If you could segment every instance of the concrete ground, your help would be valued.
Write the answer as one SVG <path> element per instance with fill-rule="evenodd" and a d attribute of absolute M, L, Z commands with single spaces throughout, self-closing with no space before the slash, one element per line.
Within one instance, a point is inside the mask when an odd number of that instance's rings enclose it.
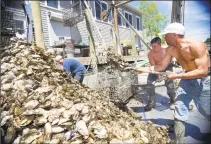
<path fill-rule="evenodd" d="M 148 112 L 144 112 L 144 108 L 143 108 L 146 104 L 146 97 L 148 96 L 144 96 L 143 92 L 141 92 L 137 95 L 136 100 L 134 99 L 131 100 L 128 105 L 129 106 L 136 112 L 139 113 L 144 121 L 150 120 L 156 124 L 161 125 L 169 125 L 169 124 L 173 126 L 173 110 L 168 109 L 170 105 L 169 102 L 169 97 L 167 96 L 167 92 L 166 87 L 161 85 L 161 86 L 156 87 L 156 107 L 152 109 L 152 110 Z M 186 124 L 185 139 L 185 143 L 211 143 L 210 141 L 206 142 L 209 136 L 209 138 L 211 138 L 210 131 L 210 121 L 206 120 L 197 110 L 195 104 L 192 102 L 190 103 L 194 105 L 193 111 L 192 109 L 189 114 L 189 118 Z M 141 74 L 143 75 L 139 75 L 139 83 L 143 83 L 142 84 L 146 82 L 147 75 L 145 74 Z M 170 131 L 170 138 L 174 140 L 174 133 Z"/>

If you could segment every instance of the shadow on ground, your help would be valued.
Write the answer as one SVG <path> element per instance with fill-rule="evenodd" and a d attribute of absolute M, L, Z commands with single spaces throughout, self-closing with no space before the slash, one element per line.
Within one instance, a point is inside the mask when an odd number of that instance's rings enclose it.
<path fill-rule="evenodd" d="M 157 93 L 155 94 L 155 98 L 156 106 L 154 108 L 155 110 L 162 111 L 168 109 L 170 105 L 169 100 L 169 98 L 165 96 L 161 95 Z M 135 112 L 139 113 L 144 112 L 144 106 L 148 103 L 149 97 L 147 94 L 142 94 L 144 93 L 140 94 L 139 94 L 134 97 L 134 99 L 140 102 L 141 104 L 142 102 L 141 106 L 131 107 Z"/>
<path fill-rule="evenodd" d="M 199 141 L 201 141 L 208 144 L 208 143 L 210 144 L 211 142 L 211 133 L 204 133 L 200 131 L 200 128 L 194 125 L 187 122 L 185 126 L 186 126 L 185 137 L 188 137 L 189 136 Z M 161 125 L 166 125 L 173 124 L 173 120 L 167 119 L 146 119 L 146 121 L 150 121 L 149 120 L 156 124 Z M 175 135 L 174 137 L 173 131 L 171 134 L 170 132 L 170 138 L 173 139 L 174 139 Z M 210 126 L 209 124 L 208 126 Z"/>
<path fill-rule="evenodd" d="M 137 93 L 136 97 L 134 99 L 140 102 L 140 104 L 131 106 L 130 108 L 134 110 L 134 112 L 141 114 L 142 118 L 141 120 L 143 121 L 147 121 L 149 120 L 158 125 L 170 125 L 170 129 L 169 136 L 172 141 L 175 138 L 173 130 L 173 122 L 174 124 L 173 117 L 173 113 L 174 112 L 169 109 L 170 104 L 169 101 L 169 97 L 167 96 L 166 89 L 160 88 L 158 88 L 156 92 L 155 101 L 156 99 L 156 106 L 152 109 L 153 110 L 148 112 L 144 112 L 144 107 L 147 103 L 148 99 L 147 93 L 141 92 Z M 190 113 L 188 122 L 186 123 L 185 142 L 186 143 L 200 143 L 211 144 L 210 122 L 209 122 L 199 115 L 197 110 L 195 110 Z"/>

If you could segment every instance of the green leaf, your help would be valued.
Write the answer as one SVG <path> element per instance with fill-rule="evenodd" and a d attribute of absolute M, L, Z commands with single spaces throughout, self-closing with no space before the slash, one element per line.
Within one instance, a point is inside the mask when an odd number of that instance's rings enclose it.
<path fill-rule="evenodd" d="M 160 14 L 157 6 L 155 2 L 151 1 L 142 0 L 139 4 L 139 10 L 143 12 L 144 13 L 142 17 L 143 23 L 143 28 L 146 32 L 146 36 L 148 37 L 151 36 L 158 36 L 158 32 L 159 34 L 165 27 L 168 22 L 167 17 L 166 15 Z M 164 39 L 164 37 L 162 41 L 163 43 Z"/>

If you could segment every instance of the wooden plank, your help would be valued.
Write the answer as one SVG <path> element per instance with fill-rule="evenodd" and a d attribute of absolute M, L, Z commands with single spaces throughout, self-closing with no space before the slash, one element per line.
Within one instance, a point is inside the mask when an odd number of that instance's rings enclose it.
<path fill-rule="evenodd" d="M 42 27 L 41 14 L 40 9 L 40 5 L 39 1 L 31 1 L 32 15 L 34 22 L 34 28 L 35 32 L 36 44 L 37 46 L 44 49 L 45 47 L 44 43 L 44 39 Z"/>
<path fill-rule="evenodd" d="M 128 1 L 124 1 L 119 3 L 115 5 L 115 7 L 119 7 L 120 6 L 128 3 L 134 0 L 130 0 Z"/>
<path fill-rule="evenodd" d="M 92 58 L 93 57 L 74 57 L 74 59 L 76 59 L 85 65 L 89 65 L 89 63 Z M 99 64 L 106 64 L 107 62 L 106 58 L 102 56 L 97 56 L 97 57 Z"/>
<path fill-rule="evenodd" d="M 65 43 L 61 43 L 61 44 L 54 45 L 51 47 L 56 48 L 61 48 L 65 47 Z"/>
<path fill-rule="evenodd" d="M 134 32 L 130 29 L 131 35 L 131 42 L 132 48 L 131 55 L 133 56 L 137 56 L 137 51 L 135 41 L 135 36 Z"/>
<path fill-rule="evenodd" d="M 127 61 L 128 62 L 133 62 L 137 60 L 137 61 L 144 60 L 144 57 L 138 56 L 123 56 L 123 60 Z"/>
<path fill-rule="evenodd" d="M 90 55 L 92 59 L 94 71 L 97 72 L 98 70 L 97 66 L 98 62 L 98 60 L 96 54 L 96 46 L 95 48 L 93 33 L 91 29 L 91 19 L 89 13 L 89 8 L 85 10 L 85 16 L 87 27 L 87 28 L 89 35 L 89 39 L 90 51 Z"/>
<path fill-rule="evenodd" d="M 137 60 L 138 61 L 144 60 L 144 57 L 138 56 L 123 56 L 123 60 L 127 61 L 128 62 L 133 62 Z M 85 65 L 88 65 L 90 61 L 92 58 L 90 57 L 74 57 L 74 59 L 76 59 Z M 99 63 L 97 64 L 106 64 L 107 63 L 107 59 L 103 56 L 97 56 L 98 61 Z"/>
<path fill-rule="evenodd" d="M 115 53 L 121 55 L 121 52 L 118 50 L 120 50 L 120 46 L 119 33 L 118 18 L 118 16 L 117 7 L 112 7 L 113 21 L 113 25 L 114 29 L 113 27 L 115 39 L 114 44 L 115 42 Z M 113 0 L 112 1 L 113 6 L 115 3 L 115 1 Z"/>

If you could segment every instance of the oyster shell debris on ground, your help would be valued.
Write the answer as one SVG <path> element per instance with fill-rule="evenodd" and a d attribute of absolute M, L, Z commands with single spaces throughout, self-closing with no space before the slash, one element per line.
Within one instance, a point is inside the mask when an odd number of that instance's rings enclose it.
<path fill-rule="evenodd" d="M 38 47 L 29 45 L 24 41 L 13 38 L 9 47 L 10 48 L 3 50 L 0 56 L 1 60 L 1 95 L 0 99 L 1 115 L 1 135 L 3 143 L 89 143 L 154 143 L 169 143 L 168 128 L 157 126 L 150 122 L 143 122 L 138 118 L 133 116 L 127 111 L 123 111 L 97 91 L 93 90 L 82 84 L 67 76 L 66 72 L 55 62 L 53 54 Z M 121 58 L 117 60 L 123 64 Z"/>

